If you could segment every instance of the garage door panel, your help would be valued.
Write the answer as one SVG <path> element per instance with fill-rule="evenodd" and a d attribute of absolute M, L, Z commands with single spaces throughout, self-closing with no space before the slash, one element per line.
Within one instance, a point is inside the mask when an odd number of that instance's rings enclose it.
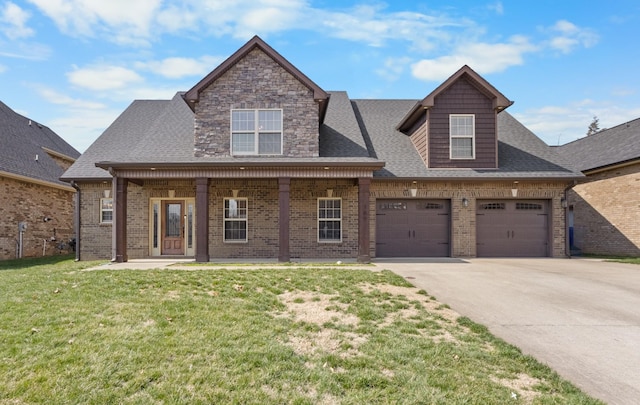
<path fill-rule="evenodd" d="M 448 200 L 415 200 L 377 200 L 376 229 L 376 255 L 380 257 L 438 257 L 449 256 L 450 204 Z"/>
<path fill-rule="evenodd" d="M 549 238 L 548 229 L 548 202 L 543 200 L 512 200 L 492 201 L 478 201 L 477 208 L 476 234 L 477 244 L 477 256 L 482 257 L 543 257 L 548 255 L 548 242 Z"/>

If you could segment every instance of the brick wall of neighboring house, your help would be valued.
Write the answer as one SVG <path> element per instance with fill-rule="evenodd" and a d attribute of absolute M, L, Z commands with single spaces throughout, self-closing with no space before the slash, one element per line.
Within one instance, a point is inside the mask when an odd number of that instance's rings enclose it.
<path fill-rule="evenodd" d="M 514 183 L 502 181 L 478 183 L 472 182 L 459 183 L 455 182 L 425 182 L 417 181 L 417 198 L 434 199 L 451 199 L 451 240 L 453 257 L 476 257 L 476 200 L 483 199 L 512 199 L 511 189 Z M 528 199 L 547 200 L 551 201 L 551 231 L 552 238 L 551 257 L 565 257 L 566 253 L 565 242 L 565 210 L 562 206 L 562 200 L 567 183 L 529 183 L 519 182 L 517 199 Z M 410 188 L 414 187 L 411 182 L 401 182 L 373 181 L 371 187 L 370 201 L 371 207 L 375 207 L 377 198 L 410 199 Z M 375 257 L 376 236 L 375 223 L 375 211 L 370 216 L 370 248 L 371 256 Z M 464 207 L 461 202 L 463 197 L 468 199 L 468 206 Z"/>
<path fill-rule="evenodd" d="M 297 157 L 317 157 L 319 153 L 319 127 L 318 106 L 313 97 L 313 92 L 259 49 L 254 49 L 201 93 L 199 102 L 195 105 L 195 157 L 228 157 L 230 153 L 231 109 L 283 109 L 283 155 Z M 245 82 L 251 85 L 244 87 Z"/>
<path fill-rule="evenodd" d="M 584 254 L 598 254 L 632 256 L 640 256 L 640 162 L 636 164 L 589 175 L 585 181 L 573 187 L 569 194 L 568 200 L 573 212 L 574 234 L 574 246 Z"/>
<path fill-rule="evenodd" d="M 111 182 L 105 183 L 99 182 L 97 183 L 79 183 L 80 192 L 81 210 L 80 214 L 81 218 L 80 237 L 80 259 L 85 260 L 112 259 L 112 224 L 100 224 L 100 200 L 103 196 L 105 190 L 111 190 Z"/>
<path fill-rule="evenodd" d="M 75 192 L 33 183 L 29 183 L 0 176 L 0 207 L 2 207 L 2 218 L 0 222 L 0 260 L 17 258 L 17 242 L 19 238 L 18 223 L 26 222 L 27 228 L 23 235 L 23 257 L 38 257 L 43 256 L 43 249 L 46 256 L 70 252 L 68 241 L 74 236 L 73 217 Z M 45 223 L 45 217 L 52 218 Z"/>

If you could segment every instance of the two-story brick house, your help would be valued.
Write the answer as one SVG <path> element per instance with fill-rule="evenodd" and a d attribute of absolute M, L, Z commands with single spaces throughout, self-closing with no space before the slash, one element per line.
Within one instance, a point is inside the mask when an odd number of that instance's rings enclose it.
<path fill-rule="evenodd" d="M 59 177 L 71 166 L 80 153 L 49 128 L 29 118 L 17 113 L 0 101 L 0 260 L 58 254 L 70 252 L 69 242 L 74 236 L 74 202 L 75 190 L 67 183 L 60 181 Z"/>
<path fill-rule="evenodd" d="M 282 261 L 300 258 L 356 258 L 361 261 L 384 256 L 558 256 L 566 255 L 565 210 L 562 203 L 566 188 L 582 174 L 568 169 L 556 153 L 505 111 L 513 103 L 466 65 L 422 100 L 352 100 L 344 91 L 326 92 L 256 36 L 192 88 L 168 101 L 134 101 L 62 177 L 80 189 L 80 258 L 112 258 L 117 261 L 146 257 L 187 256 L 202 262 L 220 258 L 277 258 Z"/>

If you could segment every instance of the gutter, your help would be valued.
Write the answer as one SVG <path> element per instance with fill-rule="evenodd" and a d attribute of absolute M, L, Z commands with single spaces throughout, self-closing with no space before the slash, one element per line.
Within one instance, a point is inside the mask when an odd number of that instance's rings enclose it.
<path fill-rule="evenodd" d="M 74 214 L 74 231 L 76 240 L 75 251 L 75 261 L 80 261 L 80 252 L 81 242 L 80 235 L 81 213 L 81 191 L 79 187 L 75 181 L 71 181 L 70 184 L 76 191 L 76 204 Z"/>

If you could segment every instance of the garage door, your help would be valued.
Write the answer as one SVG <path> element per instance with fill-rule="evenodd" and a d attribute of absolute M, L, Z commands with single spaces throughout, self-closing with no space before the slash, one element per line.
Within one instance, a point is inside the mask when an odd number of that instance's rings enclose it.
<path fill-rule="evenodd" d="M 491 201 L 483 200 L 477 202 L 477 219 L 476 223 L 477 257 L 543 257 L 548 256 L 548 244 L 549 240 L 548 225 L 549 221 L 548 210 L 548 202 L 544 200 L 503 200 Z"/>
<path fill-rule="evenodd" d="M 449 241 L 450 215 L 450 202 L 446 200 L 378 200 L 376 206 L 376 256 L 381 257 L 446 257 L 450 255 Z"/>

